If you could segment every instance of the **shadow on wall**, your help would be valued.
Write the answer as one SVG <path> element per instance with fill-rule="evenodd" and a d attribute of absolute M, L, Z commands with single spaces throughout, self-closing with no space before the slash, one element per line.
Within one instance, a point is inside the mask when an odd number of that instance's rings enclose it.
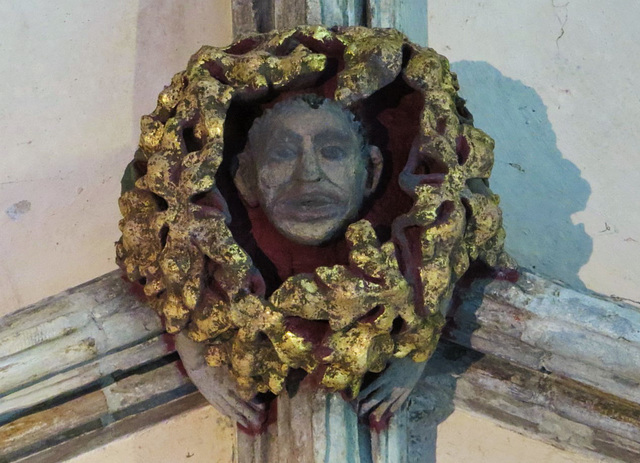
<path fill-rule="evenodd" d="M 496 68 L 485 62 L 462 61 L 451 64 L 452 70 L 458 74 L 462 95 L 474 117 L 476 126 L 486 132 L 496 140 L 495 163 L 491 179 L 492 190 L 500 195 L 507 235 L 506 248 L 521 266 L 539 274 L 562 281 L 577 289 L 587 289 L 577 275 L 580 269 L 588 261 L 592 251 L 592 238 L 586 234 L 583 224 L 572 224 L 571 215 L 584 209 L 591 192 L 588 182 L 580 176 L 580 169 L 562 156 L 556 145 L 556 136 L 548 119 L 546 107 L 535 90 L 503 75 Z"/>
<path fill-rule="evenodd" d="M 151 0 L 140 0 L 139 5 L 136 42 L 136 66 L 134 86 L 133 112 L 138 122 L 141 115 L 150 113 L 155 107 L 157 96 L 165 85 L 169 85 L 172 75 L 186 67 L 188 57 L 181 54 L 182 43 L 175 43 L 184 41 L 187 24 L 187 20 L 182 2 L 170 3 Z M 198 47 L 194 47 L 191 53 L 195 53 Z M 136 133 L 140 131 L 136 125 Z"/>
<path fill-rule="evenodd" d="M 437 449 L 438 425 L 446 420 L 454 411 L 456 407 L 454 399 L 458 378 L 484 355 L 449 342 L 441 340 L 438 345 L 437 350 L 427 364 L 424 375 L 409 399 L 407 406 L 410 426 L 408 430 L 408 463 L 436 463 Z"/>
<path fill-rule="evenodd" d="M 157 96 L 164 87 L 169 84 L 173 75 L 186 68 L 189 59 L 202 45 L 225 45 L 231 42 L 231 3 L 224 0 L 213 0 L 206 2 L 195 0 L 167 1 L 148 0 L 139 0 L 139 6 L 136 35 L 136 62 L 133 109 L 137 121 L 141 115 L 150 113 L 155 107 Z M 137 122 L 135 133 L 139 133 Z"/>
<path fill-rule="evenodd" d="M 588 261 L 592 251 L 592 239 L 585 233 L 583 225 L 573 225 L 571 215 L 584 209 L 591 192 L 590 186 L 581 176 L 578 168 L 563 157 L 556 145 L 556 137 L 547 116 L 547 109 L 536 92 L 522 83 L 506 77 L 488 63 L 464 61 L 451 64 L 452 70 L 457 73 L 461 88 L 460 94 L 467 100 L 467 106 L 474 116 L 476 126 L 491 135 L 496 141 L 495 162 L 491 182 L 492 189 L 501 196 L 505 227 L 507 231 L 507 249 L 518 261 L 520 265 L 536 273 L 560 280 L 578 289 L 586 289 L 578 276 L 578 271 Z M 455 400 L 459 377 L 482 358 L 483 354 L 462 346 L 471 344 L 469 327 L 477 327 L 476 315 L 487 280 L 475 280 L 475 296 L 463 298 L 456 311 L 466 322 L 467 328 L 456 331 L 453 342 L 441 340 L 408 404 L 409 422 L 409 463 L 436 463 L 438 424 L 446 420 L 456 407 Z M 467 384 L 459 392 L 458 401 L 479 405 L 483 401 Z M 455 332 L 457 327 L 450 321 L 449 327 Z"/>

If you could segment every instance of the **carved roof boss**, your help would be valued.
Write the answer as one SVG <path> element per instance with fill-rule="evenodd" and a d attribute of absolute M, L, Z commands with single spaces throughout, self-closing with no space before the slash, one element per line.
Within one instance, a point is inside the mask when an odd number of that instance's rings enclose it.
<path fill-rule="evenodd" d="M 493 140 L 473 126 L 446 59 L 430 49 L 419 47 L 393 29 L 303 27 L 251 36 L 224 48 L 202 47 L 159 96 L 156 110 L 143 118 L 139 148 L 125 175 L 120 203 L 122 236 L 117 245 L 117 261 L 130 280 L 140 286 L 170 333 L 182 332 L 200 347 L 207 364 L 230 372 L 239 398 L 246 401 L 261 393 L 280 394 L 288 379 L 306 373 L 324 388 L 357 396 L 367 372 L 380 373 L 392 359 L 409 358 L 423 363 L 434 351 L 455 284 L 475 260 L 497 268 L 513 266 L 503 249 L 504 234 L 498 200 L 486 185 L 493 163 Z"/>

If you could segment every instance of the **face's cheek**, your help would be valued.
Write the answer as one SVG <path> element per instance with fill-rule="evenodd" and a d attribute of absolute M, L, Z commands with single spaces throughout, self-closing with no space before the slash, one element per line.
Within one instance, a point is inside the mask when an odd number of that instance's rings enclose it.
<path fill-rule="evenodd" d="M 259 159 L 257 167 L 257 177 L 259 202 L 267 208 L 272 208 L 275 199 L 285 190 L 291 179 L 293 171 L 295 167 L 294 163 L 285 161 L 268 161 Z"/>
<path fill-rule="evenodd" d="M 366 178 L 366 167 L 359 151 L 351 150 L 345 159 L 335 161 L 327 160 L 323 161 L 323 169 L 326 179 L 338 187 L 349 203 L 351 208 L 355 207 L 358 208 L 362 201 L 364 193 Z"/>

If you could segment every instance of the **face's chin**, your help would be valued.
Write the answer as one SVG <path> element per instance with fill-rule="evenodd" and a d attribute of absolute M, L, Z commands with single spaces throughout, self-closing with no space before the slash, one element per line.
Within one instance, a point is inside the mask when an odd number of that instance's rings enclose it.
<path fill-rule="evenodd" d="M 295 243 L 314 246 L 319 245 L 328 240 L 334 237 L 341 227 L 343 221 L 337 220 L 320 220 L 313 222 L 300 222 L 288 220 L 274 223 L 275 227 L 286 237 Z"/>

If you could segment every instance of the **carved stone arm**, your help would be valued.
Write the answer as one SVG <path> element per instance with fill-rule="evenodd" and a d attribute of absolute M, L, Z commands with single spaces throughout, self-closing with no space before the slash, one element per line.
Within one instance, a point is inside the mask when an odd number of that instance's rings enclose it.
<path fill-rule="evenodd" d="M 364 389 L 360 393 L 357 399 L 358 413 L 361 418 L 368 416 L 370 422 L 382 422 L 385 417 L 393 415 L 401 408 L 415 387 L 423 373 L 427 362 L 416 363 L 407 357 L 400 359 L 393 359 L 383 373 Z"/>
<path fill-rule="evenodd" d="M 223 367 L 211 367 L 206 363 L 204 353 L 206 346 L 202 343 L 193 342 L 185 333 L 181 332 L 175 336 L 176 347 L 185 368 L 190 378 L 204 397 L 219 411 L 246 428 L 258 428 L 265 419 L 265 405 L 255 402 L 248 402 L 242 399 L 236 392 L 236 384 L 227 368 Z"/>

